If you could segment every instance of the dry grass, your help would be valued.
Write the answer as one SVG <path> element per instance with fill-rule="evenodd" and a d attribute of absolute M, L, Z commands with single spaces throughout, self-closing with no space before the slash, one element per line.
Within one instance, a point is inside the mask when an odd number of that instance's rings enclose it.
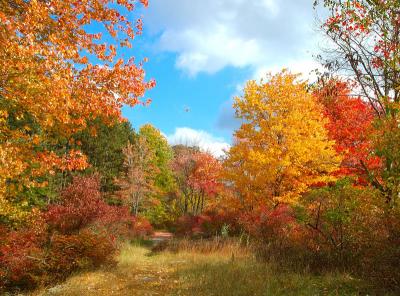
<path fill-rule="evenodd" d="M 111 270 L 101 270 L 79 274 L 70 278 L 64 283 L 53 288 L 35 292 L 30 295 L 94 295 L 98 296 L 107 295 L 208 295 L 228 296 L 268 295 L 375 295 L 367 292 L 369 288 L 364 283 L 344 274 L 330 274 L 322 276 L 317 276 L 306 273 L 293 273 L 280 271 L 278 267 L 257 262 L 249 248 L 241 246 L 240 242 L 214 239 L 205 241 L 191 241 L 187 240 L 173 241 L 168 245 L 164 251 L 152 252 L 148 249 L 140 246 L 127 244 L 123 247 L 118 258 L 119 265 Z"/>

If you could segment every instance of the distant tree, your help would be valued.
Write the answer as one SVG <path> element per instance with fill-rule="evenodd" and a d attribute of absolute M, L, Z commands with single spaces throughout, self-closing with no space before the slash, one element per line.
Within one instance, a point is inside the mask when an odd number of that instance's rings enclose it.
<path fill-rule="evenodd" d="M 93 170 L 100 173 L 101 183 L 101 190 L 107 194 L 114 193 L 118 188 L 114 182 L 116 178 L 118 178 L 123 171 L 124 156 L 123 149 L 127 146 L 128 142 L 133 142 L 136 136 L 129 122 L 116 122 L 112 125 L 106 124 L 99 118 L 88 123 L 88 127 L 83 131 L 75 135 L 75 141 L 80 142 L 82 151 L 88 158 L 89 163 L 91 166 L 90 170 Z"/>
<path fill-rule="evenodd" d="M 156 189 L 154 185 L 154 178 L 158 173 L 158 169 L 154 164 L 155 155 L 144 138 L 140 137 L 132 144 L 130 142 L 123 150 L 125 159 L 123 164 L 125 172 L 117 181 L 117 185 L 121 188 L 119 192 L 121 199 L 131 207 L 133 214 L 137 215 L 141 209 L 142 205 L 146 200 Z"/>
<path fill-rule="evenodd" d="M 177 186 L 176 201 L 180 214 L 189 214 L 196 215 L 202 213 L 207 203 L 206 198 L 217 194 L 219 185 L 220 187 L 219 179 L 221 167 L 221 163 L 211 155 L 204 152 L 200 152 L 197 148 L 191 147 L 178 146 L 173 148 L 176 152 L 172 165 Z"/>
<path fill-rule="evenodd" d="M 189 178 L 195 167 L 195 162 L 194 155 L 199 152 L 190 148 L 186 148 L 183 146 L 174 147 L 175 152 L 175 156 L 173 162 L 171 164 L 177 186 L 176 197 L 175 201 L 179 210 L 180 214 L 186 214 L 191 212 L 191 206 L 193 203 L 193 191 L 189 183 Z"/>
<path fill-rule="evenodd" d="M 158 167 L 159 172 L 155 178 L 155 184 L 161 191 L 166 192 L 173 190 L 173 178 L 172 173 L 170 167 L 170 163 L 173 157 L 173 151 L 167 140 L 163 134 L 156 128 L 150 124 L 144 124 L 139 130 L 138 136 L 144 138 L 148 144 L 149 149 L 155 154 L 154 161 L 154 165 Z"/>

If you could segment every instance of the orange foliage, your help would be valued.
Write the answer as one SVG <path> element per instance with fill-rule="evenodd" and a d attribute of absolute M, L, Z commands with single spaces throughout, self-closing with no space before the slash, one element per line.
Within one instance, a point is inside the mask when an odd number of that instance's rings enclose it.
<path fill-rule="evenodd" d="M 127 61 L 116 59 L 118 47 L 104 42 L 101 33 L 88 33 L 83 26 L 93 23 L 102 24 L 119 46 L 130 46 L 130 40 L 142 32 L 142 20 L 133 23 L 125 16 L 119 12 L 122 8 L 133 11 L 138 1 L 132 0 L 108 1 L 37 1 L 14 0 L 0 2 L 0 151 L 1 167 L 8 171 L 4 174 L 0 174 L 0 203 L 4 209 L 8 206 L 6 200 L 16 194 L 6 186 L 8 180 L 17 180 L 25 186 L 35 186 L 34 178 L 43 174 L 50 167 L 58 168 L 62 170 L 78 170 L 86 167 L 85 158 L 75 151 L 70 151 L 64 156 L 57 156 L 51 147 L 60 143 L 60 138 L 69 141 L 72 134 L 86 127 L 86 120 L 100 117 L 107 122 L 112 119 L 121 118 L 121 107 L 125 104 L 133 106 L 139 103 L 146 90 L 155 86 L 155 81 L 145 81 L 145 74 L 141 63 L 135 65 L 133 57 Z M 24 176 L 24 172 L 33 166 L 35 168 L 28 176 Z M 142 5 L 148 6 L 147 0 L 141 0 Z M 99 63 L 89 62 L 96 59 Z"/>

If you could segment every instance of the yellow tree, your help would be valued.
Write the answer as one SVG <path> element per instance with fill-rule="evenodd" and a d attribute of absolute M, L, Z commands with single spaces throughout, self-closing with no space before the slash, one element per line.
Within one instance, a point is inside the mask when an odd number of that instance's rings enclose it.
<path fill-rule="evenodd" d="M 332 173 L 336 170 L 340 160 L 333 147 L 334 142 L 328 140 L 321 108 L 317 103 L 315 99 L 307 90 L 307 83 L 299 81 L 298 75 L 289 74 L 286 70 L 274 76 L 270 76 L 259 84 L 255 81 L 249 81 L 244 90 L 244 95 L 235 99 L 236 116 L 242 120 L 242 125 L 235 133 L 235 142 L 229 153 L 224 165 L 226 178 L 230 181 L 239 193 L 244 205 L 251 207 L 260 203 L 267 203 L 271 206 L 281 202 L 290 203 L 295 203 L 301 195 L 311 185 L 332 180 Z"/>

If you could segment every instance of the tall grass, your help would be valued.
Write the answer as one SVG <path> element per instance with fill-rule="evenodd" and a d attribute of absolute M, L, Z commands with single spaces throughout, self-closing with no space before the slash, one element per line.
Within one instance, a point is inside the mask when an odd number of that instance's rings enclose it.
<path fill-rule="evenodd" d="M 308 295 L 386 295 L 380 292 L 374 292 L 368 284 L 343 273 L 332 273 L 321 275 L 315 275 L 305 270 L 301 272 L 290 272 L 273 263 L 260 262 L 255 256 L 252 247 L 239 240 L 215 238 L 208 240 L 173 240 L 156 251 L 136 244 L 125 244 L 118 256 L 118 265 L 113 269 L 106 268 L 93 272 L 82 273 L 71 278 L 65 283 L 55 288 L 39 291 L 34 295 L 61 295 L 65 296 L 80 295 L 161 295 L 220 296 Z"/>

